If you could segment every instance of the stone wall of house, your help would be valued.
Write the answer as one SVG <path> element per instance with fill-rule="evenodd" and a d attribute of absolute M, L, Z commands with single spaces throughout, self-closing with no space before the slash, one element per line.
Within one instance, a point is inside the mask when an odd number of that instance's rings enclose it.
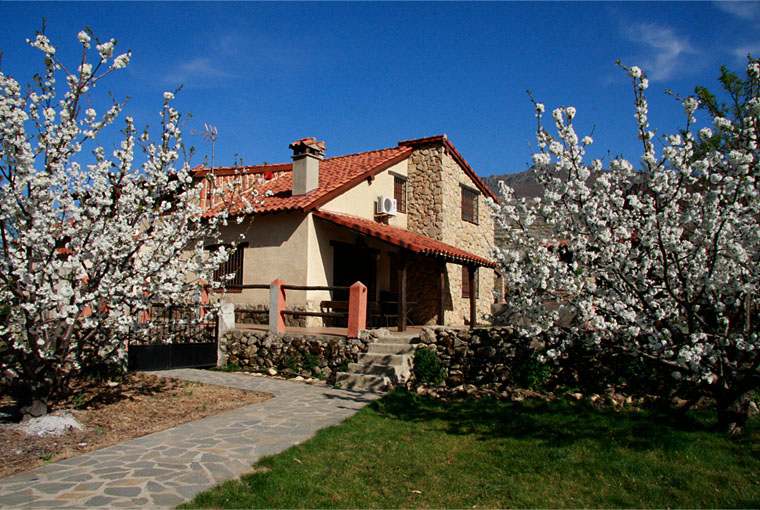
<path fill-rule="evenodd" d="M 441 216 L 443 212 L 443 196 L 440 172 L 444 150 L 442 144 L 438 143 L 420 147 L 411 154 L 408 163 L 408 172 L 407 191 L 409 199 L 407 222 L 408 230 L 425 235 L 433 239 L 441 240 Z"/>
<path fill-rule="evenodd" d="M 438 323 L 438 303 L 440 291 L 439 284 L 439 274 L 441 265 L 438 261 L 422 256 L 411 256 L 408 261 L 407 301 L 414 304 L 411 307 L 410 317 L 413 324 L 418 325 L 434 325 Z M 451 307 L 450 298 L 447 293 L 444 300 L 444 308 Z"/>
<path fill-rule="evenodd" d="M 494 222 L 485 198 L 482 194 L 477 194 L 478 224 L 462 220 L 461 213 L 461 183 L 473 189 L 475 186 L 459 165 L 449 154 L 445 154 L 442 161 L 443 199 L 444 206 L 442 217 L 443 228 L 441 241 L 464 249 L 484 258 L 490 259 L 490 250 L 494 242 Z M 464 324 L 464 319 L 469 320 L 470 312 L 469 299 L 462 298 L 462 268 L 449 263 L 449 272 L 450 288 L 452 296 L 453 310 L 447 313 L 447 324 Z M 477 312 L 478 320 L 482 320 L 483 315 L 490 314 L 490 306 L 493 301 L 492 294 L 495 282 L 495 273 L 489 268 L 478 268 L 478 289 Z"/>
<path fill-rule="evenodd" d="M 534 341 L 531 345 L 527 345 L 514 334 L 512 329 L 507 327 L 475 329 L 440 327 L 424 327 L 421 333 L 418 348 L 428 348 L 435 349 L 446 372 L 445 385 L 452 387 L 467 384 L 496 389 L 502 389 L 510 384 L 512 372 L 515 368 L 535 354 L 535 349 L 542 347 L 539 341 Z"/>
<path fill-rule="evenodd" d="M 222 336 L 219 343 L 219 366 L 233 365 L 246 369 L 257 371 L 275 369 L 278 374 L 288 376 L 317 377 L 333 384 L 338 371 L 345 370 L 349 362 L 356 362 L 359 354 L 367 351 L 368 346 L 374 339 L 373 332 L 362 332 L 360 339 L 348 339 L 344 337 L 313 335 L 281 334 L 264 331 L 241 329 L 233 329 Z"/>
<path fill-rule="evenodd" d="M 410 230 L 468 251 L 485 258 L 490 258 L 490 250 L 494 242 L 494 222 L 484 196 L 480 193 L 477 197 L 478 224 L 461 220 L 461 184 L 475 189 L 475 185 L 441 143 L 439 142 L 417 148 L 410 157 L 408 167 L 410 200 L 407 224 Z M 445 305 L 445 324 L 463 325 L 470 319 L 470 300 L 462 297 L 462 270 L 460 265 L 448 263 L 447 268 L 448 294 Z M 490 306 L 493 301 L 492 294 L 495 284 L 495 274 L 490 268 L 480 268 L 478 272 L 478 297 L 477 314 L 480 321 L 484 315 L 490 314 Z M 437 308 L 438 289 L 434 293 L 434 307 Z M 424 307 L 429 308 L 431 303 L 426 303 Z M 428 320 L 422 324 L 432 324 Z"/>

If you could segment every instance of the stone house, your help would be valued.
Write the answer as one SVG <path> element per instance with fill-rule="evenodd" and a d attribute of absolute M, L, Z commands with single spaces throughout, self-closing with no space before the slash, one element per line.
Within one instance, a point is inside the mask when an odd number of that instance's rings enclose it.
<path fill-rule="evenodd" d="M 269 289 L 235 289 L 235 285 L 268 284 L 277 279 L 294 286 L 347 286 L 359 280 L 368 287 L 368 302 L 375 302 L 380 321 L 389 317 L 402 323 L 399 303 L 406 303 L 409 323 L 424 325 L 463 325 L 469 323 L 473 312 L 478 320 L 490 313 L 496 277 L 489 253 L 494 237 L 494 225 L 486 199 L 497 199 L 444 135 L 399 142 L 395 147 L 330 158 L 325 158 L 325 144 L 309 137 L 291 144 L 293 163 L 214 168 L 215 180 L 207 179 L 200 202 L 207 215 L 224 206 L 243 222 L 231 221 L 222 234 L 222 243 L 241 243 L 220 272 L 235 275 L 221 299 L 235 303 L 238 318 L 245 311 L 266 311 L 269 301 Z M 316 311 L 327 301 L 348 299 L 342 292 L 323 290 L 288 290 L 287 305 L 291 310 Z M 305 317 L 301 325 L 320 326 L 322 317 Z M 196 178 L 204 178 L 211 170 L 200 166 L 193 171 Z"/>

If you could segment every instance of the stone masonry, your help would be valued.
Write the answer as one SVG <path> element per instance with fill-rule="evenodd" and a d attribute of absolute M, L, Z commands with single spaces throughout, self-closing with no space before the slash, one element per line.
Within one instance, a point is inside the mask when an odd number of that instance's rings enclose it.
<path fill-rule="evenodd" d="M 408 210 L 407 227 L 410 231 L 416 232 L 437 240 L 441 240 L 442 232 L 443 195 L 441 178 L 437 170 L 441 167 L 443 148 L 440 144 L 434 144 L 417 149 L 411 154 L 408 164 L 408 194 L 411 199 Z"/>
<path fill-rule="evenodd" d="M 410 201 L 407 226 L 410 230 L 463 249 L 485 258 L 490 258 L 490 249 L 494 242 L 494 222 L 485 198 L 481 193 L 477 195 L 478 224 L 461 220 L 461 201 L 462 185 L 474 189 L 473 183 L 441 142 L 434 142 L 417 148 L 409 158 L 409 178 L 408 183 L 410 196 L 415 198 Z M 448 295 L 445 301 L 445 323 L 453 325 L 463 325 L 469 318 L 469 300 L 462 297 L 462 270 L 460 265 L 449 263 L 447 269 Z M 479 268 L 478 273 L 478 318 L 489 314 L 496 274 L 490 268 Z M 436 290 L 428 299 L 437 302 L 438 291 Z M 432 305 L 423 301 L 420 305 L 424 308 Z"/>
<path fill-rule="evenodd" d="M 541 346 L 537 341 L 528 345 L 514 334 L 512 328 L 479 328 L 475 329 L 439 327 L 425 327 L 420 334 L 418 348 L 430 348 L 436 351 L 445 370 L 445 386 L 455 387 L 464 384 L 469 384 L 484 388 L 502 389 L 511 383 L 513 371 L 522 363 L 531 358 Z"/>
<path fill-rule="evenodd" d="M 351 339 L 335 336 L 281 334 L 266 331 L 243 329 L 234 329 L 223 335 L 219 342 L 220 357 L 219 366 L 232 365 L 246 369 L 263 371 L 272 368 L 285 375 L 321 378 L 332 384 L 338 371 L 345 370 L 348 364 L 356 361 L 360 354 L 366 352 L 373 338 L 365 333 L 360 339 Z"/>

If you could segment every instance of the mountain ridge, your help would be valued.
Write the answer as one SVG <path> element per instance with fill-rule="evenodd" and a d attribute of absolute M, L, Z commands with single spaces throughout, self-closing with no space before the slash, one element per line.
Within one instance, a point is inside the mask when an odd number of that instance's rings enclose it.
<path fill-rule="evenodd" d="M 531 198 L 543 196 L 543 188 L 539 183 L 536 178 L 532 167 L 521 172 L 493 175 L 480 178 L 492 192 L 498 197 L 500 196 L 498 181 L 502 181 L 513 189 L 516 198 Z"/>

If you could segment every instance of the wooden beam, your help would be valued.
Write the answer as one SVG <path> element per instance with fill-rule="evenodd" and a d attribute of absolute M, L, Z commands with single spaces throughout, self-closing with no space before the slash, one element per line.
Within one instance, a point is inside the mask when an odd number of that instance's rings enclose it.
<path fill-rule="evenodd" d="M 398 331 L 403 333 L 406 329 L 407 317 L 407 294 L 406 290 L 407 276 L 407 258 L 406 253 L 401 249 L 398 258 L 399 263 L 398 280 Z"/>
<path fill-rule="evenodd" d="M 438 313 L 437 325 L 445 325 L 445 307 L 446 285 L 446 265 L 445 261 L 441 261 L 439 265 L 439 277 L 438 308 L 437 315 Z"/>
<path fill-rule="evenodd" d="M 468 267 L 469 286 L 470 292 L 470 327 L 474 328 L 477 322 L 477 307 L 476 288 L 475 284 L 477 276 L 478 267 L 473 265 Z"/>

